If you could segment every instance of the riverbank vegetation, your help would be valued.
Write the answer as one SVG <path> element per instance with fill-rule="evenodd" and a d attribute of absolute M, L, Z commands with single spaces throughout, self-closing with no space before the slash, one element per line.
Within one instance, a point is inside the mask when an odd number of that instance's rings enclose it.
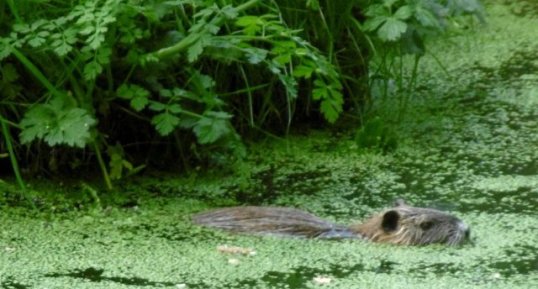
<path fill-rule="evenodd" d="M 307 127 L 326 128 L 340 124 L 356 129 L 363 125 L 357 141 L 363 146 L 393 147 L 396 141 L 386 129 L 387 120 L 377 117 L 370 122 L 372 104 L 382 98 L 400 98 L 398 111 L 403 112 L 416 83 L 418 62 L 426 52 L 425 39 L 482 20 L 482 8 L 478 1 L 419 1 L 415 0 L 343 1 L 316 0 L 308 1 L 277 0 L 273 1 L 194 0 L 156 1 L 105 0 L 71 1 L 7 1 L 0 4 L 0 85 L 1 89 L 0 114 L 2 137 L 0 148 L 2 166 L 12 168 L 21 189 L 26 186 L 22 176 L 51 175 L 69 172 L 85 172 L 98 168 L 107 187 L 112 188 L 114 180 L 136 173 L 145 168 L 187 170 L 200 166 L 219 166 L 234 170 L 234 165 L 246 155 L 245 141 L 284 137 L 292 130 Z M 404 74 L 403 55 L 413 55 L 415 64 L 411 74 Z"/>

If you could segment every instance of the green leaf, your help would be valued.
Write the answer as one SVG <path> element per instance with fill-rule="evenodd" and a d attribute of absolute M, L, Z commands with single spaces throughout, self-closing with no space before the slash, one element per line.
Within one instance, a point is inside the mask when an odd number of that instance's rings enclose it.
<path fill-rule="evenodd" d="M 149 101 L 147 97 L 141 96 L 135 96 L 131 101 L 130 103 L 131 107 L 137 111 L 140 111 L 144 109 L 147 105 Z"/>
<path fill-rule="evenodd" d="M 149 108 L 154 111 L 162 111 L 166 109 L 166 105 L 162 103 L 154 101 L 151 101 Z"/>
<path fill-rule="evenodd" d="M 314 11 L 319 11 L 320 9 L 320 5 L 318 0 L 307 0 L 306 7 L 307 7 Z"/>
<path fill-rule="evenodd" d="M 37 36 L 44 38 L 48 37 L 50 34 L 50 32 L 46 31 L 41 31 L 37 33 Z"/>
<path fill-rule="evenodd" d="M 459 15 L 463 13 L 473 13 L 480 17 L 480 15 L 483 11 L 483 7 L 480 0 L 455 0 L 453 1 L 449 1 L 447 4 L 447 8 L 452 11 L 457 15 Z"/>
<path fill-rule="evenodd" d="M 87 41 L 86 41 L 89 47 L 94 50 L 97 50 L 105 40 L 104 33 L 100 33 L 98 30 L 97 32 L 89 37 L 88 37 Z"/>
<path fill-rule="evenodd" d="M 213 5 L 201 10 L 194 15 L 194 18 L 206 18 L 218 11 L 218 7 L 216 3 Z"/>
<path fill-rule="evenodd" d="M 287 53 L 285 54 L 279 54 L 277 57 L 273 58 L 273 61 L 277 63 L 281 66 L 283 66 L 291 62 L 292 60 L 292 55 Z"/>
<path fill-rule="evenodd" d="M 159 95 L 166 98 L 170 98 L 174 95 L 173 94 L 172 90 L 168 89 L 162 89 L 160 90 L 159 91 Z"/>
<path fill-rule="evenodd" d="M 235 23 L 238 26 L 242 27 L 246 27 L 256 25 L 263 23 L 263 22 L 260 17 L 248 15 L 249 16 L 243 16 L 238 18 Z"/>
<path fill-rule="evenodd" d="M 187 57 L 188 61 L 192 63 L 192 62 L 196 61 L 201 54 L 202 54 L 204 49 L 207 45 L 210 39 L 210 35 L 201 35 L 200 38 L 187 49 Z"/>
<path fill-rule="evenodd" d="M 126 160 L 124 159 L 122 162 L 123 166 L 129 170 L 130 171 L 132 171 L 134 168 L 132 164 Z M 144 164 L 143 166 L 145 166 Z"/>
<path fill-rule="evenodd" d="M 73 47 L 65 42 L 58 40 L 58 41 L 53 43 L 52 46 L 54 47 L 53 49 L 54 51 L 57 55 L 62 57 L 66 55 L 70 52 L 72 51 Z"/>
<path fill-rule="evenodd" d="M 78 108 L 73 108 L 63 112 L 60 116 L 58 123 L 58 134 L 55 138 L 46 136 L 45 139 L 51 146 L 55 142 L 59 144 L 61 143 L 82 148 L 90 138 L 90 127 L 97 122 L 93 117 L 92 118 L 86 110 Z"/>
<path fill-rule="evenodd" d="M 273 41 L 273 48 L 271 52 L 277 55 L 280 54 L 287 54 L 292 53 L 296 50 L 297 46 L 296 42 L 292 41 Z"/>
<path fill-rule="evenodd" d="M 110 57 L 112 53 L 112 51 L 110 47 L 103 47 L 97 51 L 96 59 L 98 63 L 99 63 L 103 65 L 108 64 L 110 61 Z"/>
<path fill-rule="evenodd" d="M 174 104 L 172 104 L 167 106 L 167 110 L 173 113 L 178 114 L 182 112 L 183 111 L 180 105 L 176 103 Z"/>
<path fill-rule="evenodd" d="M 343 105 L 343 101 L 339 101 L 339 99 L 326 99 L 321 102 L 320 109 L 323 114 L 325 118 L 328 122 L 333 123 L 337 120 L 340 114 L 343 110 L 342 105 Z"/>
<path fill-rule="evenodd" d="M 68 28 L 61 33 L 53 34 L 52 38 L 54 38 L 58 40 L 57 45 L 51 45 L 57 47 L 55 48 L 54 48 L 56 53 L 61 56 L 65 55 L 72 50 L 74 44 L 79 40 L 77 37 L 77 30 L 72 28 Z"/>
<path fill-rule="evenodd" d="M 117 90 L 117 94 L 120 98 L 132 100 L 130 102 L 131 107 L 137 111 L 141 111 L 143 109 L 147 106 L 149 102 L 148 98 L 150 94 L 146 89 L 137 85 L 123 84 Z"/>
<path fill-rule="evenodd" d="M 114 155 L 110 157 L 109 165 L 110 169 L 109 171 L 110 179 L 113 180 L 120 180 L 123 174 L 123 160 L 120 156 Z"/>
<path fill-rule="evenodd" d="M 312 98 L 315 100 L 321 100 L 320 109 L 324 116 L 326 120 L 331 123 L 335 122 L 338 117 L 343 110 L 343 104 L 342 85 L 338 79 L 331 79 L 328 85 L 324 80 L 320 79 L 316 79 L 314 82 L 315 88 L 313 91 Z"/>
<path fill-rule="evenodd" d="M 268 51 L 264 49 L 256 48 L 247 48 L 246 50 L 245 48 L 246 55 L 249 63 L 253 64 L 257 64 L 263 61 L 267 58 Z"/>
<path fill-rule="evenodd" d="M 269 70 L 273 73 L 277 75 L 281 74 L 280 64 L 279 64 L 276 62 L 275 62 L 272 61 L 267 64 Z"/>
<path fill-rule="evenodd" d="M 12 52 L 12 48 L 8 38 L 0 38 L 0 61 L 8 57 Z"/>
<path fill-rule="evenodd" d="M 258 34 L 263 30 L 261 26 L 253 25 L 251 26 L 245 27 L 243 31 L 245 35 L 249 36 L 253 36 Z"/>
<path fill-rule="evenodd" d="M 41 37 L 36 36 L 32 38 L 28 41 L 28 43 L 31 47 L 35 48 L 39 47 L 45 43 L 46 41 L 45 39 Z"/>
<path fill-rule="evenodd" d="M 405 22 L 398 20 L 394 18 L 389 18 L 381 27 L 378 31 L 378 35 L 381 40 L 386 41 L 394 41 L 400 38 L 402 34 L 406 31 L 407 27 L 407 25 Z"/>
<path fill-rule="evenodd" d="M 376 17 L 366 20 L 363 26 L 363 28 L 367 31 L 374 31 L 389 18 L 385 16 L 379 16 L 381 17 Z"/>
<path fill-rule="evenodd" d="M 43 26 L 43 25 L 48 23 L 48 21 L 43 19 L 40 19 L 36 21 L 31 24 L 31 30 L 36 31 L 39 27 Z"/>
<path fill-rule="evenodd" d="M 413 15 L 413 11 L 411 7 L 408 5 L 403 5 L 405 6 L 401 6 L 396 12 L 393 17 L 400 20 L 405 20 L 409 18 Z"/>
<path fill-rule="evenodd" d="M 220 27 L 212 24 L 206 24 L 204 28 L 206 28 L 204 29 L 212 34 L 215 35 L 220 31 Z"/>
<path fill-rule="evenodd" d="M 94 32 L 95 31 L 95 27 L 91 26 L 87 25 L 89 26 L 85 26 L 84 28 L 80 29 L 78 33 L 82 35 L 88 35 Z"/>
<path fill-rule="evenodd" d="M 210 117 L 222 119 L 228 120 L 231 119 L 232 116 L 228 113 L 223 111 L 208 111 L 210 112 L 206 112 L 205 115 Z"/>
<path fill-rule="evenodd" d="M 110 178 L 114 180 L 120 180 L 123 174 L 124 162 L 125 162 L 129 163 L 123 159 L 124 155 L 124 151 L 122 147 L 118 142 L 116 145 L 112 146 L 108 146 L 107 151 L 107 153 L 110 159 L 109 164 L 110 169 L 109 174 L 110 172 Z"/>
<path fill-rule="evenodd" d="M 14 24 L 13 27 L 13 31 L 16 32 L 24 34 L 29 33 L 31 30 L 29 25 L 25 24 Z"/>
<path fill-rule="evenodd" d="M 399 0 L 383 0 L 383 5 L 387 7 L 390 7 Z"/>
<path fill-rule="evenodd" d="M 180 119 L 176 116 L 166 111 L 162 113 L 158 114 L 152 118 L 152 124 L 155 125 L 156 130 L 158 131 L 160 135 L 164 136 L 168 135 L 177 127 L 180 122 Z"/>
<path fill-rule="evenodd" d="M 312 92 L 312 99 L 315 100 L 319 100 L 328 97 L 329 93 L 327 85 L 322 81 L 318 79 L 314 82 L 315 87 L 316 87 Z"/>
<path fill-rule="evenodd" d="M 103 18 L 102 17 L 101 24 L 107 24 L 112 23 L 116 21 L 116 17 L 112 16 L 113 15 L 108 15 Z M 105 32 L 109 29 L 107 27 L 103 27 L 103 32 Z"/>
<path fill-rule="evenodd" d="M 23 144 L 29 143 L 36 139 L 42 139 L 45 134 L 49 132 L 52 124 L 55 120 L 56 116 L 55 112 L 50 107 L 46 105 L 38 104 L 26 112 L 20 124 L 22 128 L 20 135 L 20 139 Z"/>
<path fill-rule="evenodd" d="M 367 15 L 369 19 L 370 18 L 381 16 L 389 17 L 390 16 L 390 12 L 389 11 L 384 5 L 380 4 L 372 4 L 374 5 L 369 5 L 365 13 L 366 17 Z"/>
<path fill-rule="evenodd" d="M 194 132 L 198 139 L 199 143 L 204 144 L 212 143 L 216 141 L 221 137 L 231 132 L 228 123 L 229 114 L 222 112 L 210 112 L 205 115 L 197 121 L 193 129 Z"/>
<path fill-rule="evenodd" d="M 52 21 L 54 25 L 58 27 L 62 26 L 67 23 L 68 19 L 65 17 L 60 17 Z M 53 30 L 52 28 L 49 30 Z"/>
<path fill-rule="evenodd" d="M 237 18 L 238 14 L 238 13 L 237 9 L 230 5 L 225 5 L 221 10 L 222 14 L 228 19 L 233 19 Z"/>
<path fill-rule="evenodd" d="M 85 110 L 80 108 L 66 106 L 65 101 L 59 98 L 54 99 L 48 104 L 38 104 L 26 112 L 20 124 L 22 128 L 20 138 L 22 143 L 29 143 L 36 139 L 43 139 L 48 145 L 53 146 L 61 144 L 83 148 L 91 138 L 90 129 L 97 121 Z"/>
<path fill-rule="evenodd" d="M 293 76 L 297 78 L 304 77 L 302 78 L 308 79 L 310 78 L 312 74 L 315 70 L 315 68 L 310 66 L 300 65 L 296 67 L 295 67 L 293 71 Z"/>
<path fill-rule="evenodd" d="M 216 84 L 214 80 L 208 75 L 202 74 L 197 71 L 194 75 L 193 79 L 197 81 L 200 85 L 201 84 L 204 89 L 209 89 L 215 86 Z"/>
<path fill-rule="evenodd" d="M 414 17 L 418 20 L 420 24 L 426 27 L 440 27 L 439 22 L 433 14 L 428 10 L 421 7 L 416 7 Z"/>
<path fill-rule="evenodd" d="M 149 92 L 140 86 L 139 86 L 135 84 L 123 84 L 117 89 L 116 93 L 120 98 L 127 99 L 131 99 L 138 95 L 149 95 Z"/>
<path fill-rule="evenodd" d="M 103 70 L 103 66 L 96 61 L 94 60 L 85 65 L 83 73 L 86 80 L 94 80 Z"/>
<path fill-rule="evenodd" d="M 297 48 L 294 52 L 294 54 L 301 57 L 308 56 L 312 55 L 311 51 L 307 50 L 309 49 L 301 48 Z"/>
<path fill-rule="evenodd" d="M 190 115 L 183 115 L 180 121 L 180 122 L 179 126 L 184 129 L 192 129 L 196 124 L 198 120 L 199 119 L 195 117 Z"/>
<path fill-rule="evenodd" d="M 293 77 L 289 75 L 279 74 L 278 77 L 280 81 L 284 86 L 285 87 L 288 94 L 291 98 L 296 98 L 297 96 L 297 82 Z"/>
<path fill-rule="evenodd" d="M 83 15 L 80 16 L 76 23 L 79 24 L 85 24 L 92 23 L 96 17 L 95 16 L 93 13 L 93 11 L 89 9 L 88 9 L 86 10 L 85 10 Z"/>
<path fill-rule="evenodd" d="M 67 29 L 63 31 L 63 37 L 67 43 L 72 44 L 73 44 L 78 41 L 77 34 L 77 30 L 73 28 L 67 28 Z"/>

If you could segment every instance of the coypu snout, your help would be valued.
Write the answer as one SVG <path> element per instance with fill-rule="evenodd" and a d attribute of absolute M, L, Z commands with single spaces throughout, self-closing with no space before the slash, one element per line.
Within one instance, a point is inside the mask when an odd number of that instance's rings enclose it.
<path fill-rule="evenodd" d="M 364 236 L 371 241 L 386 243 L 409 245 L 423 245 L 436 243 L 450 245 L 458 245 L 463 243 L 470 238 L 470 229 L 465 223 L 456 217 L 447 213 L 438 210 L 427 208 L 412 207 L 407 205 L 400 200 L 395 207 L 388 209 L 381 213 L 372 217 L 362 224 L 352 226 L 352 230 Z"/>

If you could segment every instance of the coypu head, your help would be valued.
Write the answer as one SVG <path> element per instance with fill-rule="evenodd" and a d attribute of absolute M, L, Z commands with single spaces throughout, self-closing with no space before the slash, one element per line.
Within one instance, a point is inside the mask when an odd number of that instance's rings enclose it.
<path fill-rule="evenodd" d="M 436 243 L 450 245 L 459 245 L 469 239 L 470 231 L 468 226 L 459 219 L 454 216 L 444 212 L 434 209 L 414 207 L 406 205 L 402 200 L 398 200 L 393 208 L 388 209 L 372 217 L 361 224 L 355 225 L 351 229 L 360 234 L 367 239 L 376 242 L 409 245 L 424 245 Z"/>

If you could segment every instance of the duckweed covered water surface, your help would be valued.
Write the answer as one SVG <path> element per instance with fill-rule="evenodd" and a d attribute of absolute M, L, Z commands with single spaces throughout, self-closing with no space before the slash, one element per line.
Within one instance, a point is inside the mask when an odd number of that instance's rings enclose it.
<path fill-rule="evenodd" d="M 188 179 L 151 179 L 129 184 L 123 188 L 124 194 L 134 191 L 142 196 L 131 206 L 61 213 L 30 213 L 24 210 L 4 208 L 0 216 L 0 288 L 526 288 L 536 288 L 538 284 L 538 88 L 538 34 L 536 17 L 519 16 L 518 7 L 504 1 L 489 1 L 490 23 L 471 36 L 454 36 L 445 41 L 433 43 L 432 52 L 443 61 L 450 75 L 443 74 L 433 58 L 425 57 L 419 95 L 396 130 L 398 137 L 398 149 L 392 154 L 359 153 L 352 136 L 346 133 L 336 136 L 323 132 L 315 132 L 280 143 L 262 144 L 253 149 L 249 165 L 242 177 L 195 177 Z M 214 207 L 234 204 L 234 196 L 236 201 L 298 207 L 338 223 L 351 223 L 381 209 L 400 196 L 416 206 L 430 206 L 451 211 L 471 226 L 473 243 L 460 247 L 429 246 L 425 247 L 406 247 L 375 244 L 359 241 L 328 241 L 241 236 L 200 228 L 190 224 L 190 214 Z M 255 254 L 228 254 L 216 249 L 223 244 L 254 250 Z"/>

